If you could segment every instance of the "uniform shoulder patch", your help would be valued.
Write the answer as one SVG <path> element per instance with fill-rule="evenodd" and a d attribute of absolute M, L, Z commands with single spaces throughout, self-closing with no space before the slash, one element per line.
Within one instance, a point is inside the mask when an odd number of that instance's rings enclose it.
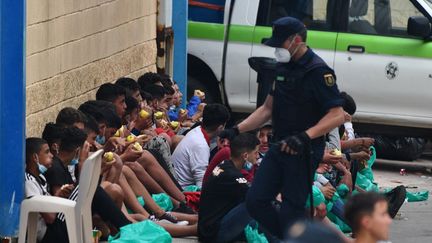
<path fill-rule="evenodd" d="M 333 75 L 331 74 L 325 74 L 324 77 L 325 82 L 327 86 L 331 87 L 335 85 L 335 80 Z"/>

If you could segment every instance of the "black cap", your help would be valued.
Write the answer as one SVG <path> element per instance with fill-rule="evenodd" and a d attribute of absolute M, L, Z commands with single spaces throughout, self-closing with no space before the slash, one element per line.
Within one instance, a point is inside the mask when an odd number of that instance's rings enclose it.
<path fill-rule="evenodd" d="M 291 35 L 305 31 L 306 31 L 306 27 L 305 26 L 302 22 L 295 18 L 291 17 L 283 17 L 273 22 L 273 29 L 271 38 L 264 42 L 264 44 L 268 46 L 277 48 L 282 46 L 283 44 Z"/>

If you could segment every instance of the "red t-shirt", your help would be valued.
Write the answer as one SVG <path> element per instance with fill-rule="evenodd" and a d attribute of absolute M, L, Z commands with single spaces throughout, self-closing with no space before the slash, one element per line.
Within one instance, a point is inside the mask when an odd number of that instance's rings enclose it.
<path fill-rule="evenodd" d="M 218 151 L 210 162 L 207 168 L 203 178 L 203 184 L 207 181 L 212 172 L 216 166 L 217 166 L 222 162 L 230 159 L 230 149 L 229 147 L 225 147 Z"/>
<path fill-rule="evenodd" d="M 210 162 L 207 168 L 203 178 L 203 184 L 205 184 L 215 167 L 217 166 L 224 161 L 230 159 L 230 147 L 224 147 L 216 153 L 212 160 Z M 248 182 L 252 182 L 255 173 L 258 165 L 254 165 L 250 171 L 243 169 L 240 171 Z"/>
<path fill-rule="evenodd" d="M 170 137 L 172 137 L 176 135 L 172 130 L 165 130 L 162 128 L 156 128 L 155 130 L 156 134 L 160 135 L 161 133 L 165 133 Z"/>

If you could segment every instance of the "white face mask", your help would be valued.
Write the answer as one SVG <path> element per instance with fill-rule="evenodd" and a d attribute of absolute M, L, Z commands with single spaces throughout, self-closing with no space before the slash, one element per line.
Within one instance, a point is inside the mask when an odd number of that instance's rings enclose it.
<path fill-rule="evenodd" d="M 276 48 L 274 53 L 276 58 L 276 61 L 280 63 L 288 63 L 291 59 L 291 54 L 287 49 L 283 48 Z"/>
<path fill-rule="evenodd" d="M 293 54 L 292 54 L 287 50 L 290 49 L 294 42 L 294 37 L 291 42 L 288 48 L 287 49 L 283 48 L 275 48 L 275 53 L 276 61 L 282 63 L 288 63 L 291 59 L 292 56 L 296 53 L 300 46 L 300 45 L 295 49 Z"/>

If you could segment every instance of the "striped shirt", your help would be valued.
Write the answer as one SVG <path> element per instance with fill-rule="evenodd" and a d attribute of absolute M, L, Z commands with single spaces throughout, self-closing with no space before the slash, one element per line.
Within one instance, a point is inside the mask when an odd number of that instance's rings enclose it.
<path fill-rule="evenodd" d="M 48 185 L 44 176 L 41 174 L 37 177 L 27 172 L 25 174 L 25 197 L 28 198 L 39 195 L 50 195 L 48 191 Z M 47 227 L 45 222 L 41 215 L 39 214 L 38 218 L 37 229 L 37 237 L 38 241 L 41 241 L 46 233 Z"/>
<path fill-rule="evenodd" d="M 78 196 L 79 186 L 80 185 L 77 185 L 72 192 L 68 198 L 69 200 L 76 201 Z M 63 213 L 59 213 L 57 217 L 60 221 L 64 222 L 65 220 L 65 215 Z"/>

